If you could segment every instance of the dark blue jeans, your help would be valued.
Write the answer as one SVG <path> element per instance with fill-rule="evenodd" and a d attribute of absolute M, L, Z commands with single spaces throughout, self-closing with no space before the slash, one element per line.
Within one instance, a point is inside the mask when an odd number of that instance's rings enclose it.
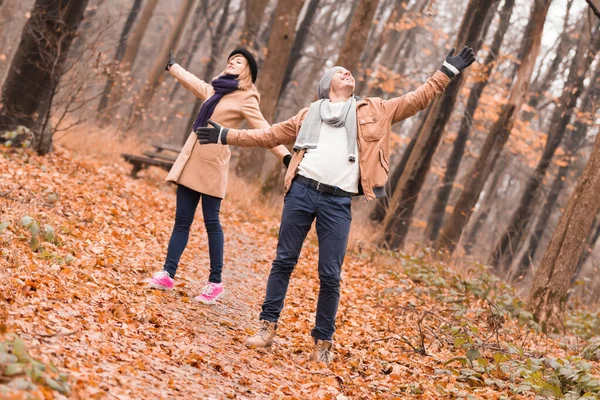
<path fill-rule="evenodd" d="M 220 283 L 223 264 L 223 259 L 224 237 L 219 218 L 220 206 L 222 199 L 197 192 L 182 185 L 178 185 L 177 192 L 175 225 L 169 243 L 164 269 L 174 278 L 181 256 L 187 245 L 189 236 L 190 227 L 193 221 L 195 213 L 198 204 L 202 199 L 202 208 L 206 230 L 208 235 L 209 252 L 210 262 L 210 271 L 209 282 Z"/>
<path fill-rule="evenodd" d="M 311 334 L 315 339 L 331 340 L 335 330 L 335 322 L 340 296 L 340 281 L 341 269 L 346 251 L 351 221 L 351 199 L 347 197 L 338 197 L 318 191 L 295 181 L 285 198 L 276 256 L 268 280 L 265 299 L 259 319 L 277 323 L 283 307 L 290 276 L 298 261 L 303 243 L 315 218 L 319 249 L 318 273 L 320 281 L 320 288 L 316 313 L 316 322 Z"/>

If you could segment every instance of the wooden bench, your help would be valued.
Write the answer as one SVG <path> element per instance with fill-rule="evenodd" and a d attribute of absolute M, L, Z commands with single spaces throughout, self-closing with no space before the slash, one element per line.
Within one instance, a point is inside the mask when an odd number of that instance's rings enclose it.
<path fill-rule="evenodd" d="M 142 170 L 152 166 L 156 166 L 165 170 L 169 171 L 176 160 L 178 155 L 182 148 L 183 147 L 171 144 L 157 143 L 153 143 L 152 145 L 156 151 L 145 151 L 144 156 L 128 154 L 122 154 L 122 157 L 133 166 L 131 173 L 132 178 L 138 178 L 137 174 Z"/>

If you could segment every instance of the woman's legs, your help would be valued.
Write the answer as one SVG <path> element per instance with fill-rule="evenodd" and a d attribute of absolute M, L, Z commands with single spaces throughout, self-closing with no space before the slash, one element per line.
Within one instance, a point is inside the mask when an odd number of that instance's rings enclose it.
<path fill-rule="evenodd" d="M 171 278 L 174 278 L 182 254 L 187 244 L 189 236 L 189 232 L 201 194 L 182 185 L 178 185 L 177 189 L 176 212 L 175 223 L 169 243 L 167 253 L 164 270 L 168 272 Z"/>
<path fill-rule="evenodd" d="M 222 199 L 208 195 L 202 194 L 202 207 L 205 225 L 208 236 L 210 264 L 210 268 L 209 283 L 221 283 L 221 274 L 223 265 L 224 239 L 223 231 L 221 226 L 219 217 L 221 201 Z"/>

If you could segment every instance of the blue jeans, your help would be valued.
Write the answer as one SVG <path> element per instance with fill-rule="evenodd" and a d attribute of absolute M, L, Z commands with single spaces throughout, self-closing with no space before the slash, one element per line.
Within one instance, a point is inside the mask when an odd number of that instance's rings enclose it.
<path fill-rule="evenodd" d="M 294 182 L 285 198 L 276 256 L 268 279 L 265 299 L 259 319 L 277 323 L 283 307 L 290 276 L 298 261 L 303 243 L 315 218 L 319 249 L 318 273 L 320 281 L 320 288 L 317 306 L 315 326 L 311 334 L 316 339 L 331 340 L 335 331 L 335 322 L 340 296 L 340 281 L 341 269 L 346 251 L 351 221 L 351 199 L 347 197 L 338 197 L 318 191 L 299 182 Z"/>
<path fill-rule="evenodd" d="M 209 282 L 220 283 L 223 264 L 223 259 L 224 237 L 219 218 L 220 206 L 222 199 L 197 192 L 182 185 L 178 185 L 177 189 L 176 212 L 175 223 L 169 243 L 164 269 L 174 278 L 181 256 L 187 245 L 189 236 L 190 227 L 193 221 L 195 213 L 198 204 L 202 199 L 202 208 L 206 230 L 208 235 L 209 252 L 210 262 L 210 271 Z"/>

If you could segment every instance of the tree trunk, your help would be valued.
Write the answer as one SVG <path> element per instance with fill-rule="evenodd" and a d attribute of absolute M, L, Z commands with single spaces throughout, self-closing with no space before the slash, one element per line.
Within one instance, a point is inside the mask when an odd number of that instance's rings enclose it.
<path fill-rule="evenodd" d="M 597 242 L 600 237 L 600 218 L 597 216 L 594 224 L 595 228 L 593 229 L 591 234 L 588 238 L 585 246 L 579 259 L 576 270 L 571 279 L 571 285 L 573 285 L 579 276 L 584 265 L 589 257 L 592 253 Z"/>
<path fill-rule="evenodd" d="M 550 216 L 561 192 L 564 187 L 566 177 L 571 167 L 571 163 L 576 153 L 581 145 L 584 141 L 590 125 L 581 118 L 576 118 L 574 125 L 573 133 L 567 136 L 567 143 L 565 144 L 566 158 L 566 164 L 561 166 L 552 184 L 535 227 L 532 234 L 527 248 L 518 264 L 517 268 L 513 275 L 513 279 L 520 280 L 525 278 L 534 259 L 540 242 L 547 225 Z M 583 112 L 590 114 L 590 122 L 594 111 L 594 105 L 600 98 L 600 68 L 596 67 L 591 82 L 582 97 L 580 108 Z"/>
<path fill-rule="evenodd" d="M 390 207 L 383 222 L 384 228 L 384 241 L 391 248 L 401 248 L 404 243 L 416 201 L 430 166 L 433 155 L 438 145 L 463 84 L 468 73 L 468 69 L 454 78 L 444 93 L 432 102 L 428 109 L 414 148 L 411 153 L 409 159 L 390 202 Z M 470 0 L 459 31 L 455 47 L 459 49 L 463 46 L 469 44 L 477 51 L 490 21 L 490 10 L 497 0 L 488 0 L 482 1 Z M 398 217 L 402 208 L 402 218 Z"/>
<path fill-rule="evenodd" d="M 504 159 L 500 159 L 495 169 L 495 172 L 491 179 L 485 192 L 485 196 L 482 202 L 479 213 L 476 218 L 469 231 L 464 242 L 465 253 L 470 254 L 473 246 L 475 245 L 478 237 L 478 234 L 484 223 L 488 217 L 493 204 L 498 195 L 497 193 L 498 187 L 501 182 L 500 178 L 504 175 L 506 163 Z"/>
<path fill-rule="evenodd" d="M 539 73 L 531 85 L 531 89 L 528 95 L 528 106 L 532 109 L 536 108 L 558 73 L 559 67 L 563 61 L 567 58 L 569 51 L 574 44 L 571 35 L 571 31 L 568 24 L 569 20 L 570 12 L 573 0 L 569 0 L 567 3 L 564 23 L 562 32 L 558 39 L 554 57 L 543 75 Z M 530 111 L 523 112 L 523 120 L 528 121 L 533 118 L 534 113 Z"/>
<path fill-rule="evenodd" d="M 11 130 L 22 124 L 35 134 L 34 147 L 39 154 L 46 154 L 51 150 L 52 140 L 52 132 L 45 125 L 49 122 L 47 118 L 51 109 L 52 101 L 63 73 L 69 50 L 82 20 L 88 1 L 60 0 L 37 0 L 23 29 L 18 47 L 14 56 L 0 96 L 0 131 Z"/>
<path fill-rule="evenodd" d="M 360 0 L 358 5 L 354 11 L 349 29 L 346 33 L 344 43 L 341 48 L 337 61 L 335 65 L 342 66 L 346 68 L 353 74 L 359 66 L 358 62 L 367 41 L 369 30 L 371 26 L 373 18 L 379 2 L 379 0 Z"/>
<path fill-rule="evenodd" d="M 129 129 L 133 126 L 139 117 L 144 114 L 152 99 L 157 88 L 162 81 L 165 66 L 171 50 L 176 51 L 183 31 L 187 22 L 190 13 L 195 2 L 194 0 L 183 0 L 179 7 L 175 20 L 168 35 L 155 59 L 137 104 L 134 103 L 133 112 L 129 124 Z"/>
<path fill-rule="evenodd" d="M 301 58 L 301 52 L 304 47 L 310 31 L 310 28 L 313 22 L 319 7 L 320 0 L 310 0 L 303 18 L 296 33 L 286 68 L 279 96 L 279 100 L 280 102 L 287 85 L 291 80 L 292 74 L 296 65 Z"/>
<path fill-rule="evenodd" d="M 270 0 L 246 0 L 245 4 L 246 6 L 245 12 L 246 12 L 244 25 L 240 39 L 240 45 L 247 48 L 257 51 L 259 50 L 257 46 L 257 38 L 265 10 Z"/>
<path fill-rule="evenodd" d="M 472 126 L 473 117 L 481 96 L 489 81 L 490 76 L 501 47 L 504 37 L 509 25 L 515 0 L 506 0 L 499 14 L 500 23 L 496 31 L 488 54 L 483 64 L 483 72 L 471 89 L 467 103 L 457 136 L 453 144 L 452 152 L 448 158 L 446 169 L 442 182 L 436 196 L 435 202 L 429 215 L 426 231 L 426 236 L 428 240 L 432 242 L 437 239 L 446 212 L 446 208 L 459 168 L 466 145 Z"/>
<path fill-rule="evenodd" d="M 138 22 L 128 38 L 123 56 L 119 64 L 119 71 L 117 71 L 115 79 L 116 81 L 113 86 L 107 107 L 105 109 L 106 111 L 102 117 L 101 125 L 105 125 L 111 120 L 113 116 L 111 112 L 118 106 L 123 96 L 126 86 L 130 79 L 130 75 L 140 47 L 141 42 L 147 29 L 150 20 L 159 0 L 147 0 L 140 14 Z"/>
<path fill-rule="evenodd" d="M 128 37 L 133 27 L 135 21 L 142 5 L 142 0 L 134 0 L 134 3 L 131 8 L 121 32 L 115 57 L 115 64 L 113 68 L 118 68 L 120 62 L 124 55 Z M 108 105 L 109 97 L 115 81 L 113 76 L 109 76 L 99 103 L 97 112 L 102 113 Z"/>
<path fill-rule="evenodd" d="M 401 20 L 405 10 L 405 4 L 400 0 L 394 0 L 395 5 L 385 24 L 382 32 L 376 40 L 376 42 L 373 48 L 367 48 L 362 61 L 363 69 L 362 78 L 358 79 L 355 93 L 360 94 L 364 92 L 367 87 L 371 70 L 375 64 L 375 61 L 381 52 L 385 44 L 389 42 L 393 32 L 395 33 L 394 25 Z"/>
<path fill-rule="evenodd" d="M 394 193 L 398 182 L 405 168 L 411 153 L 417 141 L 418 130 L 415 135 L 404 150 L 400 161 L 396 167 L 393 170 L 386 184 L 386 193 Z M 389 205 L 389 195 L 378 200 L 372 213 L 371 218 L 373 221 L 382 222 L 386 215 Z"/>
<path fill-rule="evenodd" d="M 594 220 L 600 211 L 600 203 L 597 196 L 600 191 L 600 136 L 598 134 L 588 163 L 560 219 L 558 226 L 555 230 L 540 265 L 533 278 L 533 285 L 527 303 L 527 307 L 533 314 L 535 319 L 546 332 L 562 327 L 562 319 L 571 282 L 592 227 Z"/>
<path fill-rule="evenodd" d="M 256 87 L 261 95 L 260 109 L 266 120 L 273 124 L 278 99 L 291 50 L 294 40 L 297 21 L 303 5 L 303 1 L 285 0 L 279 0 L 275 13 L 275 21 L 270 34 L 267 50 L 267 55 Z M 236 172 L 241 176 L 247 179 L 254 179 L 259 175 L 263 165 L 265 156 L 265 149 L 247 149 L 241 153 L 239 160 L 236 166 Z"/>
<path fill-rule="evenodd" d="M 444 224 L 437 241 L 434 245 L 436 249 L 453 252 L 467 223 L 472 211 L 478 200 L 482 189 L 496 162 L 509 136 L 528 89 L 536 59 L 540 49 L 542 32 L 546 16 L 551 0 L 535 0 L 528 24 L 525 30 L 520 53 L 524 55 L 519 66 L 516 79 L 506 104 L 503 105 L 498 119 L 492 127 L 483 145 L 480 155 L 475 164 L 467 175 L 471 178 L 466 184 L 458 201 L 455 206 L 451 215 Z"/>
<path fill-rule="evenodd" d="M 211 82 L 215 76 L 216 72 L 216 63 L 219 55 L 221 54 L 224 40 L 224 33 L 229 14 L 229 10 L 230 0 L 225 0 L 222 13 L 214 33 L 212 32 L 207 11 L 205 14 L 206 22 L 211 35 L 211 44 L 210 59 L 205 68 L 203 80 L 206 82 Z M 202 99 L 196 99 L 189 118 L 184 132 L 183 132 L 181 144 L 184 145 L 192 129 L 197 116 L 203 103 Z"/>
<path fill-rule="evenodd" d="M 399 59 L 399 55 L 410 38 L 413 34 L 413 30 L 417 29 L 415 25 L 411 27 L 401 30 L 394 28 L 386 45 L 377 67 L 377 75 L 379 80 L 391 79 L 393 76 L 393 69 L 398 67 L 398 63 L 403 63 Z M 417 0 L 411 7 L 409 11 L 405 12 L 398 20 L 397 25 L 407 18 L 410 22 L 411 17 L 417 17 L 421 15 L 430 3 L 430 0 Z M 381 85 L 373 85 L 369 93 L 369 97 L 381 97 L 385 94 Z"/>
<path fill-rule="evenodd" d="M 525 234 L 527 226 L 533 214 L 534 201 L 556 150 L 560 144 L 584 86 L 584 80 L 588 70 L 600 46 L 600 36 L 591 44 L 591 35 L 589 21 L 585 12 L 580 25 L 580 34 L 576 52 L 570 65 L 569 74 L 559 101 L 552 115 L 546 144 L 541 158 L 533 174 L 529 177 L 518 207 L 511 219 L 506 230 L 495 246 L 489 258 L 489 264 L 495 267 L 498 272 L 506 272 L 510 267 Z"/>

